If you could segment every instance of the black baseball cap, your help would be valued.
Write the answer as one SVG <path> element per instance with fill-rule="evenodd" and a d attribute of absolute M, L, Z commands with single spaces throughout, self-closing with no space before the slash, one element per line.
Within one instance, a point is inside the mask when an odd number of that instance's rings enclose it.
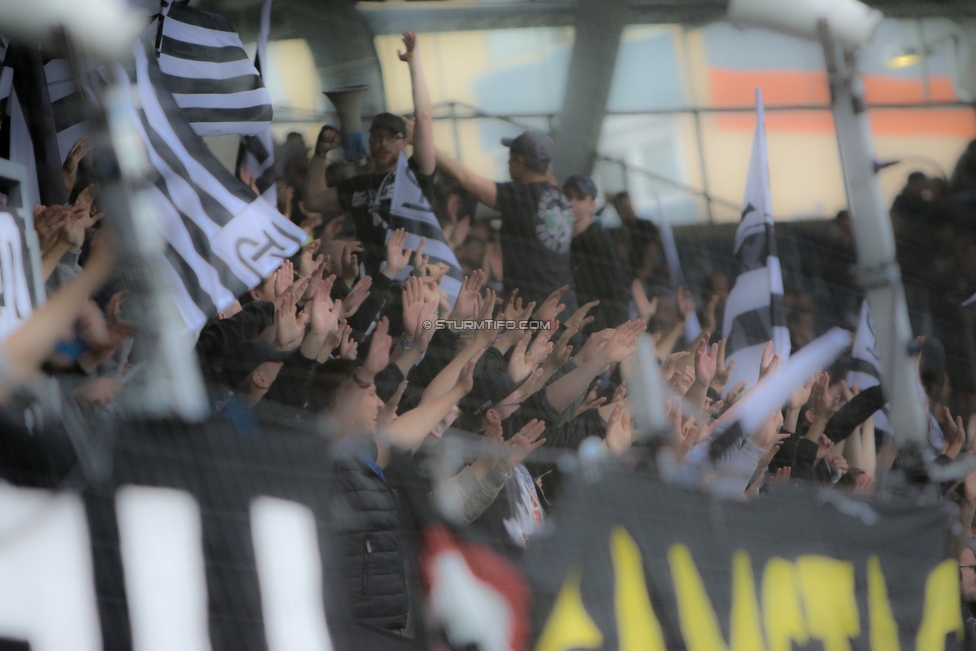
<path fill-rule="evenodd" d="M 486 412 L 498 404 L 517 389 L 517 384 L 507 373 L 499 370 L 490 370 L 475 374 L 472 390 L 458 404 L 459 409 L 464 412 L 476 417 L 482 416 Z"/>
<path fill-rule="evenodd" d="M 291 357 L 295 351 L 281 351 L 265 341 L 259 339 L 255 339 L 246 342 L 237 347 L 226 359 L 224 363 L 224 380 L 230 388 L 236 387 L 264 362 L 271 361 L 283 361 Z"/>
<path fill-rule="evenodd" d="M 588 196 L 595 199 L 597 195 L 598 191 L 595 183 L 589 175 L 583 174 L 574 174 L 567 178 L 564 184 L 564 188 L 573 184 L 584 196 Z"/>
<path fill-rule="evenodd" d="M 406 136 L 407 132 L 406 123 L 402 117 L 388 112 L 384 112 L 373 117 L 370 127 L 370 133 L 378 129 L 384 129 L 396 134 Z"/>
<path fill-rule="evenodd" d="M 549 136 L 532 130 L 527 130 L 514 139 L 508 138 L 501 139 L 501 144 L 510 149 L 512 153 L 540 163 L 549 163 L 553 155 L 553 141 Z"/>

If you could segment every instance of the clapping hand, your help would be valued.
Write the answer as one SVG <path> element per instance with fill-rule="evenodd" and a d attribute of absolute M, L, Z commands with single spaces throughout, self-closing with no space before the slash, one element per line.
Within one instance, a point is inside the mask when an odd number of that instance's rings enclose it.
<path fill-rule="evenodd" d="M 276 307 L 276 324 L 274 346 L 280 350 L 285 351 L 293 350 L 300 346 L 305 334 L 305 327 L 309 317 L 308 313 L 303 311 L 300 315 L 296 315 L 297 297 L 291 293 L 285 293 L 282 297 L 282 302 Z"/>
<path fill-rule="evenodd" d="M 599 353 L 605 363 L 614 363 L 619 362 L 634 352 L 638 335 L 646 329 L 646 324 L 638 320 L 627 322 L 616 329 L 613 335 Z"/>
<path fill-rule="evenodd" d="M 702 387 L 708 387 L 716 373 L 719 344 L 713 344 L 709 350 L 708 344 L 710 336 L 707 330 L 701 338 L 695 356 L 695 383 Z"/>
<path fill-rule="evenodd" d="M 88 151 L 89 143 L 86 138 L 81 138 L 73 144 L 67 155 L 62 167 L 62 173 L 64 182 L 69 194 L 73 188 L 76 181 L 79 163 L 86 156 Z"/>
<path fill-rule="evenodd" d="M 574 415 L 578 416 L 588 410 L 602 406 L 606 401 L 606 397 L 597 397 L 596 387 L 590 390 L 583 401 L 577 409 Z"/>
<path fill-rule="evenodd" d="M 624 411 L 624 402 L 620 401 L 615 407 L 608 422 L 605 437 L 606 444 L 612 453 L 618 456 L 623 455 L 630 447 L 632 443 L 632 433 L 629 413 Z"/>
<path fill-rule="evenodd" d="M 386 264 L 382 273 L 391 279 L 395 278 L 397 274 L 407 266 L 413 252 L 413 248 L 402 249 L 406 239 L 406 233 L 405 229 L 401 228 L 393 232 L 387 243 L 387 257 Z"/>
<path fill-rule="evenodd" d="M 416 339 L 421 329 L 421 317 L 429 303 L 425 299 L 420 279 L 412 276 L 405 281 L 402 293 L 403 315 L 403 327 L 405 335 L 411 339 Z"/>
<path fill-rule="evenodd" d="M 477 315 L 480 298 L 480 290 L 485 281 L 486 275 L 483 270 L 479 269 L 473 272 L 470 276 L 465 276 L 453 310 L 449 318 L 453 320 L 461 320 L 472 319 Z"/>
<path fill-rule="evenodd" d="M 510 377 L 517 383 L 521 382 L 527 378 L 538 366 L 539 362 L 538 358 L 531 358 L 527 353 L 529 343 L 531 336 L 527 331 L 516 344 L 509 361 L 507 371 Z"/>
<path fill-rule="evenodd" d="M 759 380 L 761 380 L 767 376 L 774 373 L 778 370 L 781 360 L 780 354 L 773 354 L 773 341 L 768 341 L 763 351 L 760 363 Z"/>
<path fill-rule="evenodd" d="M 346 324 L 343 329 L 339 346 L 340 350 L 340 359 L 355 360 L 358 358 L 358 342 L 352 336 L 352 327 Z"/>
<path fill-rule="evenodd" d="M 360 370 L 360 377 L 366 381 L 372 380 L 375 376 L 386 368 L 390 361 L 390 351 L 392 344 L 392 338 L 389 334 L 389 319 L 384 316 L 377 324 L 373 332 L 368 353 L 365 361 Z"/>
<path fill-rule="evenodd" d="M 42 256 L 46 254 L 57 244 L 61 229 L 68 217 L 67 209 L 59 205 L 47 207 L 39 205 L 33 209 L 34 226 L 37 233 Z"/>
<path fill-rule="evenodd" d="M 369 295 L 369 291 L 372 283 L 372 276 L 367 276 L 358 281 L 343 301 L 342 312 L 342 318 L 348 318 L 356 313 L 356 312 Z"/>
<path fill-rule="evenodd" d="M 716 371 L 710 386 L 714 388 L 720 393 L 729 379 L 736 360 L 729 360 L 727 365 L 726 363 L 725 353 L 727 340 L 723 338 L 718 345 L 718 354 L 716 360 Z"/>
<path fill-rule="evenodd" d="M 634 279 L 631 285 L 632 295 L 634 299 L 640 319 L 646 323 L 656 312 L 658 304 L 658 297 L 648 300 L 642 281 L 639 279 Z"/>
<path fill-rule="evenodd" d="M 840 396 L 831 396 L 829 392 L 829 374 L 825 372 L 818 376 L 813 385 L 811 392 L 811 409 L 813 413 L 814 422 L 826 423 L 840 407 Z"/>
<path fill-rule="evenodd" d="M 612 329 L 608 328 L 594 333 L 589 336 L 577 356 L 578 361 L 584 364 L 595 355 L 599 354 L 616 333 L 616 329 Z"/>
<path fill-rule="evenodd" d="M 507 454 L 504 461 L 504 468 L 499 469 L 505 472 L 520 464 L 535 450 L 542 446 L 547 440 L 541 437 L 545 429 L 545 421 L 538 419 L 533 419 L 519 430 L 512 438 L 505 443 Z"/>
<path fill-rule="evenodd" d="M 413 254 L 413 268 L 412 273 L 413 275 L 423 277 L 427 275 L 427 265 L 430 257 L 423 254 L 426 243 L 426 237 L 422 237 L 421 240 Z"/>
<path fill-rule="evenodd" d="M 569 290 L 569 286 L 566 285 L 553 291 L 542 304 L 538 309 L 533 319 L 545 322 L 553 320 L 565 309 L 565 305 L 559 302 L 562 296 Z"/>
<path fill-rule="evenodd" d="M 317 337 L 326 337 L 338 329 L 339 319 L 343 301 L 332 301 L 330 294 L 335 278 L 333 274 L 319 284 L 312 298 L 310 308 L 311 333 Z"/>
<path fill-rule="evenodd" d="M 576 326 L 578 330 L 584 327 L 596 318 L 592 316 L 587 317 L 587 313 L 594 307 L 598 305 L 600 301 L 592 301 L 581 306 L 567 321 L 565 325 L 566 329 Z"/>
<path fill-rule="evenodd" d="M 275 273 L 274 287 L 275 297 L 280 297 L 295 281 L 293 263 L 287 259 Z"/>

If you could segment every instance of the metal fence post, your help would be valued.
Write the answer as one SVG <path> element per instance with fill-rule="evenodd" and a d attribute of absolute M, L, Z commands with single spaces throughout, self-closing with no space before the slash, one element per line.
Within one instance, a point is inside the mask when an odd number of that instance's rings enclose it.
<path fill-rule="evenodd" d="M 461 148 L 457 123 L 456 110 L 456 103 L 452 101 L 449 103 L 450 111 L 450 116 L 454 145 L 454 150 L 456 160 L 461 160 Z"/>
<path fill-rule="evenodd" d="M 692 111 L 695 129 L 702 184 L 703 195 L 706 202 L 706 212 L 709 224 L 714 223 L 714 219 L 711 195 L 710 195 L 706 165 L 701 124 L 700 113 L 697 109 Z"/>

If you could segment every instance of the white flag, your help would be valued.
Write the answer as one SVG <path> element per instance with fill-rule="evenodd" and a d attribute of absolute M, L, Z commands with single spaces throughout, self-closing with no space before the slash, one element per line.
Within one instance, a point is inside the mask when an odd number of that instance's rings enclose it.
<path fill-rule="evenodd" d="M 687 287 L 681 268 L 677 249 L 669 221 L 665 213 L 659 196 L 655 194 L 655 198 L 661 221 L 660 230 L 662 242 L 673 289 L 677 290 L 679 286 Z M 685 337 L 687 341 L 691 342 L 698 338 L 702 331 L 696 312 L 692 312 L 685 324 Z"/>
<path fill-rule="evenodd" d="M 757 86 L 757 123 L 750 160 L 741 220 L 736 233 L 734 252 L 739 265 L 737 277 L 726 303 L 723 326 L 727 358 L 736 362 L 726 387 L 726 392 L 744 379 L 750 387 L 756 383 L 763 349 L 768 341 L 774 341 L 774 353 L 779 353 L 784 364 L 790 355 L 790 337 L 786 322 L 782 276 L 777 255 L 769 185 L 767 153 L 761 92 Z"/>

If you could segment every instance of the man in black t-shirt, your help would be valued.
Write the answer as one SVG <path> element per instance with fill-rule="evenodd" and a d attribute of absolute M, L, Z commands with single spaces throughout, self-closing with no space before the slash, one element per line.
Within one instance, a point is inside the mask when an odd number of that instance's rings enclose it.
<path fill-rule="evenodd" d="M 630 282 L 624 263 L 620 258 L 615 244 L 608 233 L 597 223 L 592 220 L 592 215 L 595 210 L 596 186 L 591 177 L 582 173 L 568 177 L 564 185 L 564 191 L 571 205 L 573 214 L 573 237 L 571 249 L 571 263 L 579 301 L 584 304 L 596 300 L 601 301 L 591 313 L 594 319 L 584 330 L 585 334 L 616 327 L 628 320 L 628 310 L 630 299 Z"/>
<path fill-rule="evenodd" d="M 639 278 L 647 255 L 649 245 L 660 243 L 660 237 L 658 229 L 651 221 L 639 218 L 633 208 L 629 193 L 625 191 L 616 194 L 613 200 L 614 207 L 621 220 L 620 230 L 623 231 L 624 240 L 628 243 L 630 252 L 629 256 L 630 276 Z"/>
<path fill-rule="evenodd" d="M 510 149 L 509 170 L 512 181 L 497 183 L 476 174 L 463 164 L 440 150 L 436 152 L 437 166 L 456 178 L 459 184 L 476 199 L 490 208 L 497 208 L 502 216 L 501 239 L 504 292 L 509 293 L 517 287 L 524 302 L 534 301 L 540 306 L 554 289 L 567 285 L 571 288 L 560 299 L 566 306 L 560 317 L 563 321 L 578 308 L 570 265 L 570 249 L 572 234 L 572 212 L 568 201 L 560 188 L 552 183 L 548 170 L 552 155 L 552 141 L 548 136 L 529 130 L 514 139 L 502 139 L 502 144 Z"/>
<path fill-rule="evenodd" d="M 435 167 L 432 118 L 429 93 L 417 51 L 416 34 L 407 31 L 403 35 L 406 52 L 398 52 L 401 61 L 407 62 L 410 70 L 416 122 L 410 135 L 404 118 L 390 113 L 381 113 L 373 118 L 369 133 L 369 145 L 374 171 L 341 181 L 336 187 L 328 187 L 326 181 L 327 153 L 340 146 L 340 133 L 333 127 L 325 126 L 320 133 L 304 184 L 304 204 L 309 211 L 328 213 L 347 211 L 354 221 L 358 238 L 362 244 L 364 262 L 367 274 L 375 276 L 385 258 L 388 233 L 401 226 L 400 220 L 390 213 L 399 156 L 411 143 L 414 152 L 407 162 L 429 202 L 432 198 L 432 175 Z"/>

